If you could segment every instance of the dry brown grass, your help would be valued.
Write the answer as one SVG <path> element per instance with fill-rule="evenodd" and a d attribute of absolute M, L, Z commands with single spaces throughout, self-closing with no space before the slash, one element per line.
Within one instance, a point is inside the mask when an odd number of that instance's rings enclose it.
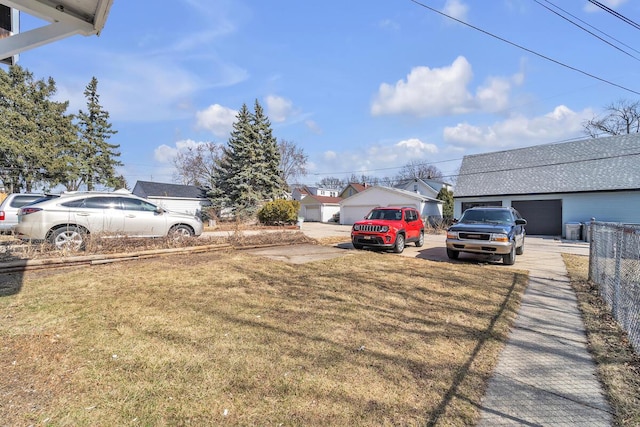
<path fill-rule="evenodd" d="M 22 259 L 32 259 L 55 258 L 100 254 L 110 254 L 162 249 L 183 248 L 216 244 L 230 244 L 236 247 L 258 246 L 263 245 L 307 243 L 318 243 L 313 239 L 308 237 L 299 231 L 282 228 L 265 228 L 252 230 L 252 233 L 247 233 L 245 229 L 228 230 L 228 233 L 224 236 L 182 238 L 178 240 L 169 237 L 161 238 L 134 238 L 122 237 L 112 238 L 101 236 L 89 236 L 85 249 L 80 251 L 73 251 L 57 250 L 47 243 L 32 244 L 24 243 L 12 238 L 0 243 L 0 262 Z"/>
<path fill-rule="evenodd" d="M 527 281 L 527 275 L 497 267 L 439 263 L 382 253 L 360 252 L 341 258 L 293 266 L 235 251 L 229 252 L 167 257 L 102 266 L 4 275 L 0 280 L 18 287 L 18 293 L 0 298 L 0 425 L 302 425 L 306 426 L 439 425 L 472 425 L 477 418 L 477 408 Z"/>
<path fill-rule="evenodd" d="M 621 329 L 611 315 L 609 310 L 599 294 L 597 286 L 588 281 L 589 257 L 564 254 L 564 260 L 571 279 L 572 286 L 576 293 L 587 331 L 589 348 L 596 361 L 600 378 L 605 387 L 609 402 L 614 410 L 616 425 L 634 427 L 640 425 L 640 357 L 632 348 L 625 333 Z"/>

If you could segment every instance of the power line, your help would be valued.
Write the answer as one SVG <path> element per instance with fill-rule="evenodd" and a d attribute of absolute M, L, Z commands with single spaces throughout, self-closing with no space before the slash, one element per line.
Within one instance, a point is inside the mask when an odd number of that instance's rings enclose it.
<path fill-rule="evenodd" d="M 595 37 L 614 48 L 627 55 L 639 61 L 640 59 L 619 47 L 601 37 L 585 28 L 575 22 L 546 6 L 537 0 L 533 0 L 533 1 L 546 9 L 551 12 L 571 23 L 579 28 Z M 575 17 L 552 3 L 548 1 L 545 1 L 558 9 L 566 13 L 575 18 Z"/>
<path fill-rule="evenodd" d="M 587 0 L 591 3 L 618 18 L 635 28 L 640 30 L 640 24 L 639 24 L 632 20 L 626 17 L 596 0 Z"/>
<path fill-rule="evenodd" d="M 631 89 L 615 83 L 582 70 L 559 61 L 537 52 L 511 41 L 463 21 L 422 3 L 416 0 L 408 0 L 424 8 L 448 18 L 475 30 L 513 46 L 561 66 L 610 85 L 640 96 L 640 92 Z"/>

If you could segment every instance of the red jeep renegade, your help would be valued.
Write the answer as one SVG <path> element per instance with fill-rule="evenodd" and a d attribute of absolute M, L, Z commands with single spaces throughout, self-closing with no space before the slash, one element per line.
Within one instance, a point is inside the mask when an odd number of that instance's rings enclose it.
<path fill-rule="evenodd" d="M 423 246 L 424 242 L 424 224 L 419 213 L 415 208 L 407 207 L 377 207 L 370 211 L 364 220 L 356 222 L 352 228 L 351 235 L 352 243 L 355 249 L 361 249 L 365 246 L 392 249 L 397 253 L 403 252 L 406 242 L 414 242 L 417 247 Z"/>

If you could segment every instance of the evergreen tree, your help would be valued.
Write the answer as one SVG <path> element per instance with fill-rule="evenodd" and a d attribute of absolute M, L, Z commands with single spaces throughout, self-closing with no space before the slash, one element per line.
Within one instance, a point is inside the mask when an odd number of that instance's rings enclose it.
<path fill-rule="evenodd" d="M 449 220 L 453 218 L 454 207 L 453 192 L 449 190 L 443 186 L 440 190 L 436 198 L 444 202 L 443 205 L 443 219 Z"/>
<path fill-rule="evenodd" d="M 236 217 L 244 218 L 254 215 L 264 201 L 273 200 L 280 196 L 284 190 L 284 185 L 279 168 L 280 157 L 276 140 L 273 136 L 269 120 L 265 115 L 260 105 L 256 100 L 254 113 L 250 112 L 247 106 L 243 104 L 236 117 L 230 138 L 215 169 L 215 176 L 213 188 L 209 193 L 214 205 L 220 210 L 224 208 L 231 208 Z"/>
<path fill-rule="evenodd" d="M 212 193 L 214 204 L 220 208 L 231 207 L 236 216 L 246 216 L 254 211 L 260 200 L 253 172 L 253 166 L 258 160 L 257 138 L 252 127 L 252 115 L 244 103 L 237 115 L 237 120 L 234 124 L 229 141 L 223 149 L 223 154 L 219 165 L 216 169 L 216 182 Z"/>
<path fill-rule="evenodd" d="M 280 169 L 280 151 L 278 147 L 277 139 L 273 137 L 270 121 L 257 100 L 255 102 L 253 119 L 252 124 L 258 138 L 258 147 L 259 151 L 258 162 L 254 168 L 255 178 L 258 185 L 258 190 L 262 196 L 263 200 L 274 200 L 283 196 L 286 185 L 282 177 L 282 172 Z"/>
<path fill-rule="evenodd" d="M 55 80 L 51 79 L 34 81 L 33 74 L 18 66 L 10 66 L 8 73 L 0 69 L 0 178 L 9 191 L 17 192 L 21 190 L 32 191 L 35 185 L 45 186 L 53 186 L 59 183 L 69 166 L 68 150 L 75 138 L 75 128 L 72 122 L 72 116 L 67 114 L 68 102 L 56 102 L 49 100 L 56 92 Z"/>
<path fill-rule="evenodd" d="M 77 117 L 79 132 L 77 141 L 73 148 L 72 153 L 76 166 L 68 178 L 66 185 L 69 190 L 77 190 L 83 183 L 89 191 L 93 190 L 96 184 L 102 184 L 112 187 L 118 186 L 120 178 L 116 176 L 115 167 L 123 164 L 115 158 L 121 156 L 118 151 L 119 145 L 107 143 L 107 140 L 113 135 L 117 133 L 109 122 L 109 113 L 103 110 L 99 102 L 99 95 L 97 91 L 98 81 L 94 76 L 84 90 L 84 95 L 87 100 L 87 112 L 80 110 Z"/>

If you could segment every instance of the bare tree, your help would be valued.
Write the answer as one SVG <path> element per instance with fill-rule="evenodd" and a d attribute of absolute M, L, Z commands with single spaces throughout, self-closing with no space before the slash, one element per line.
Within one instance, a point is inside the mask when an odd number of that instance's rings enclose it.
<path fill-rule="evenodd" d="M 422 162 L 416 160 L 412 160 L 401 168 L 401 169 L 394 179 L 398 182 L 416 178 L 425 179 L 441 179 L 443 176 L 442 172 L 435 166 Z"/>
<path fill-rule="evenodd" d="M 620 135 L 640 132 L 640 101 L 619 100 L 606 107 L 602 117 L 595 117 L 583 123 L 585 133 L 594 138 L 596 138 L 604 133 L 610 135 Z"/>
<path fill-rule="evenodd" d="M 365 184 L 374 186 L 379 184 L 380 179 L 377 177 L 363 174 L 359 176 L 355 174 L 352 174 L 350 178 L 348 179 L 348 183 L 354 183 Z"/>
<path fill-rule="evenodd" d="M 210 187 L 214 181 L 214 167 L 219 161 L 223 153 L 221 145 L 211 142 L 207 142 L 189 148 L 185 151 L 180 151 L 174 159 L 173 163 L 176 169 L 175 176 L 176 180 L 182 184 L 187 185 L 194 185 L 200 187 Z"/>
<path fill-rule="evenodd" d="M 316 184 L 318 187 L 332 189 L 341 189 L 347 185 L 344 180 L 334 177 L 326 177 L 324 178 L 323 178 Z"/>
<path fill-rule="evenodd" d="M 308 158 L 303 149 L 292 142 L 282 139 L 279 140 L 278 147 L 280 154 L 280 168 L 282 172 L 282 177 L 288 184 L 290 180 L 294 180 L 300 177 L 307 175 L 307 169 L 306 169 Z"/>

